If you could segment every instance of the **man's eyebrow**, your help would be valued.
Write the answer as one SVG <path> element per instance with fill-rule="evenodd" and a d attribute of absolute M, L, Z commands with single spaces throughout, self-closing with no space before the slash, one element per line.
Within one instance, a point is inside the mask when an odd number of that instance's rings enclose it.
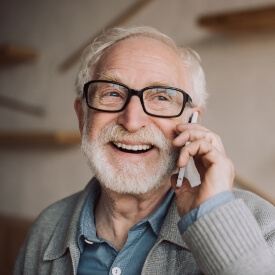
<path fill-rule="evenodd" d="M 104 80 L 117 82 L 125 84 L 126 82 L 123 77 L 119 73 L 115 71 L 111 71 L 111 72 L 100 73 L 98 80 Z M 148 84 L 147 87 L 152 86 L 160 86 L 164 87 L 165 86 L 170 87 L 174 87 L 176 86 L 172 84 L 164 81 L 153 81 Z"/>
<path fill-rule="evenodd" d="M 155 82 L 149 83 L 151 84 L 147 86 L 163 86 L 172 87 L 176 87 L 173 85 L 170 84 L 172 83 L 164 82 L 157 81 Z"/>
<path fill-rule="evenodd" d="M 100 75 L 98 79 L 99 80 L 103 80 L 112 81 L 116 82 L 123 83 L 123 78 L 119 73 L 115 72 L 108 72 L 104 73 L 100 73 Z"/>

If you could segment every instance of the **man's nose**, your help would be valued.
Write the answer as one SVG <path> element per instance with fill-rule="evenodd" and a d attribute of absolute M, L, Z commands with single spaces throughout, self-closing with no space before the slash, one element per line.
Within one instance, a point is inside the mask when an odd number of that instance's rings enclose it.
<path fill-rule="evenodd" d="M 119 114 L 118 118 L 117 123 L 121 125 L 130 132 L 134 132 L 149 124 L 150 119 L 149 116 L 144 111 L 142 107 L 141 102 L 138 96 L 132 96 L 128 104 L 124 110 Z"/>

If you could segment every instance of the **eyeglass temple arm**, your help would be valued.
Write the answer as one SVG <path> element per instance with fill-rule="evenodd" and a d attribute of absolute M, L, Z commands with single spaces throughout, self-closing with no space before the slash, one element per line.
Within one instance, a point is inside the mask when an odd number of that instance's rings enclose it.
<path fill-rule="evenodd" d="M 188 94 L 188 98 L 186 103 L 188 103 L 189 104 L 191 108 L 195 107 L 192 101 L 192 99 Z"/>

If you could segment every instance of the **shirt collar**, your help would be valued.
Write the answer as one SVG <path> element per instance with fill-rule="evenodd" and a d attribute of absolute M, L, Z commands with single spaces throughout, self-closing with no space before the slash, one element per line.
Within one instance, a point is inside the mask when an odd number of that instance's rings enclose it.
<path fill-rule="evenodd" d="M 148 221 L 152 229 L 156 235 L 157 236 L 158 236 L 165 218 L 170 205 L 172 201 L 172 198 L 174 194 L 174 192 L 171 188 L 163 200 L 163 201 L 156 211 L 151 214 L 148 218 L 146 218 L 142 221 L 140 222 L 144 222 Z"/>
<path fill-rule="evenodd" d="M 94 212 L 96 203 L 100 195 L 100 186 L 98 181 L 96 181 L 92 186 L 85 202 L 82 209 L 79 222 L 77 238 L 80 251 L 83 252 L 84 240 L 86 239 L 90 241 L 93 241 L 98 240 L 96 233 L 96 231 L 94 219 Z"/>
<path fill-rule="evenodd" d="M 79 222 L 77 238 L 79 248 L 81 252 L 83 252 L 84 240 L 87 240 L 91 242 L 101 242 L 97 237 L 94 219 L 94 212 L 97 201 L 100 195 L 100 186 L 97 180 L 91 188 L 83 207 L 80 218 Z M 160 231 L 166 215 L 173 198 L 174 192 L 171 188 L 160 205 L 155 212 L 154 212 L 148 217 L 139 222 L 137 225 L 144 224 L 149 224 L 157 237 Z"/>

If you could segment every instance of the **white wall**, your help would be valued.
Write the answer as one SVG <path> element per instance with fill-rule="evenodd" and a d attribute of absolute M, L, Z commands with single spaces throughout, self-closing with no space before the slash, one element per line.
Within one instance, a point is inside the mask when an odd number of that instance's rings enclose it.
<path fill-rule="evenodd" d="M 235 164 L 236 173 L 250 182 L 254 189 L 263 190 L 263 193 L 274 201 L 275 195 L 275 186 L 274 182 L 275 170 L 275 126 L 274 122 L 275 82 L 274 74 L 275 56 L 275 36 L 263 34 L 246 38 L 242 37 L 232 38 L 214 38 L 200 43 L 197 48 L 201 53 L 207 73 L 208 81 L 208 88 L 211 94 L 204 123 L 210 128 L 214 128 L 221 136 L 224 142 L 228 154 Z"/>
<path fill-rule="evenodd" d="M 178 43 L 193 46 L 201 54 L 208 82 L 208 89 L 211 95 L 203 123 L 215 131 L 222 137 L 229 156 L 233 159 L 238 173 L 249 180 L 271 197 L 275 198 L 275 188 L 273 183 L 275 155 L 275 132 L 273 119 L 274 85 L 275 34 L 245 37 L 222 37 L 198 28 L 195 23 L 197 16 L 206 13 L 259 5 L 257 0 L 228 1 L 212 0 L 155 0 L 146 9 L 129 21 L 128 25 L 137 25 L 146 24 L 155 27 L 173 37 Z M 74 92 L 74 81 L 78 65 L 62 74 L 58 69 L 59 65 L 76 49 L 136 1 L 128 0 L 64 1 L 7 0 L 0 2 L 0 43 L 9 42 L 30 47 L 38 50 L 39 58 L 35 63 L 0 70 L 0 93 L 45 108 L 46 114 L 43 118 L 36 117 L 0 107 L 0 130 L 39 130 L 43 131 L 62 130 L 77 130 L 77 121 L 73 110 Z M 79 146 L 64 148 L 0 148 L 0 212 L 34 217 L 49 204 L 84 187 L 90 178 L 91 173 L 81 152 Z M 259 4 L 270 3 L 275 4 L 275 1 L 263 1 Z"/>

